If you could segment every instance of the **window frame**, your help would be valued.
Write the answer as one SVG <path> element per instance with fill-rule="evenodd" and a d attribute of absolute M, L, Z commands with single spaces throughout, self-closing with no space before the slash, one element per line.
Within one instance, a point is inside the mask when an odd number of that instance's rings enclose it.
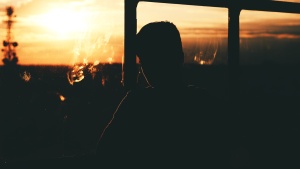
<path fill-rule="evenodd" d="M 240 43 L 240 29 L 239 27 L 240 23 L 239 19 L 241 10 L 246 10 L 267 11 L 271 12 L 292 13 L 300 14 L 300 3 L 292 2 L 288 2 L 267 0 L 263 1 L 259 0 L 245 0 L 241 1 L 217 0 L 150 0 L 124 0 L 125 25 L 124 34 L 124 61 L 122 69 L 122 83 L 125 89 L 128 90 L 134 89 L 136 85 L 137 70 L 135 50 L 135 38 L 137 31 L 137 22 L 136 18 L 137 14 L 137 6 L 139 2 L 153 2 L 160 3 L 177 4 L 199 6 L 204 6 L 226 8 L 228 9 L 228 78 L 229 76 L 228 83 L 229 89 L 228 93 L 230 98 L 234 100 L 238 98 L 239 90 L 239 73 Z"/>

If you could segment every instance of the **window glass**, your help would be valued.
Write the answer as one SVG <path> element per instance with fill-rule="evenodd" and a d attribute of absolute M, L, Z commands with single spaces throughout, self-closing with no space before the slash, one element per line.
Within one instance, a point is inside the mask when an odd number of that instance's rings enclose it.
<path fill-rule="evenodd" d="M 240 53 L 241 51 L 240 62 L 243 70 L 241 78 L 242 86 L 243 90 L 248 92 L 254 89 L 259 89 L 260 92 L 269 94 L 284 95 L 299 95 L 299 89 L 300 79 L 298 75 L 300 62 L 299 55 L 300 36 L 299 32 L 300 24 L 299 14 L 291 14 L 271 12 L 242 11 L 240 17 Z"/>
<path fill-rule="evenodd" d="M 200 6 L 180 5 L 159 3 L 139 2 L 137 10 L 137 26 L 139 31 L 141 27 L 150 22 L 159 21 L 170 21 L 176 25 L 181 35 L 185 57 L 185 72 L 184 76 L 186 81 L 188 84 L 197 85 L 217 91 L 225 91 L 223 87 L 218 84 L 225 84 L 227 57 L 227 43 L 228 11 L 226 8 L 204 7 Z"/>

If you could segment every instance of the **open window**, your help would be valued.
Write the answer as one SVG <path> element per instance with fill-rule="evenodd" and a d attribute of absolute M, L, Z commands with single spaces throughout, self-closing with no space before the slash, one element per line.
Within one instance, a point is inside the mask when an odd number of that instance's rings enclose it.
<path fill-rule="evenodd" d="M 228 11 L 226 8 L 207 7 L 187 5 L 183 5 L 147 2 L 139 2 L 137 8 L 137 33 L 141 28 L 141 27 L 151 22 L 162 21 L 169 21 L 175 24 L 179 31 L 181 36 L 184 53 L 184 78 L 187 85 L 195 85 L 218 93 L 227 91 L 226 86 L 227 60 L 228 60 L 227 53 L 228 29 L 227 31 L 228 23 L 227 15 Z M 153 13 L 153 8 L 156 11 Z M 143 79 L 139 79 L 143 82 Z"/>
<path fill-rule="evenodd" d="M 300 79 L 298 75 L 300 62 L 299 55 L 300 36 L 299 32 L 300 26 L 300 14 L 291 14 L 271 12 L 245 11 L 247 10 L 241 12 L 240 19 L 240 49 L 241 53 L 240 58 L 240 65 L 242 70 L 241 79 L 241 89 L 243 93 L 248 93 L 264 95 L 265 94 L 284 97 L 285 96 L 300 96 L 299 90 L 300 84 Z M 253 17 L 253 20 L 248 19 Z"/>

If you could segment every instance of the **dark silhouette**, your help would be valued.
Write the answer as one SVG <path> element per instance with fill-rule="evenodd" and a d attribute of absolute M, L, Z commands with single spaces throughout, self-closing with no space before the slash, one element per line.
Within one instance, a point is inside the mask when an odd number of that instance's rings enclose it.
<path fill-rule="evenodd" d="M 148 87 L 129 91 L 120 104 L 115 112 L 111 121 L 102 134 L 97 149 L 99 164 L 106 167 L 139 168 L 151 167 L 160 168 L 166 167 L 170 168 L 175 167 L 182 167 L 186 168 L 198 166 L 209 168 L 221 167 L 224 168 L 228 163 L 226 146 L 227 140 L 225 127 L 226 121 L 221 116 L 225 104 L 210 96 L 209 93 L 196 87 L 186 86 L 182 79 L 182 68 L 184 61 L 184 56 L 179 32 L 174 24 L 170 22 L 152 22 L 143 27 L 137 35 L 137 54 L 140 60 L 142 71 L 149 85 Z"/>

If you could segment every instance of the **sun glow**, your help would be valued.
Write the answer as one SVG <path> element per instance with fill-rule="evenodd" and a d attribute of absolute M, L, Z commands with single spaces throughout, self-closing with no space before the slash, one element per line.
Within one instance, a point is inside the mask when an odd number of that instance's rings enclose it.
<path fill-rule="evenodd" d="M 82 32 L 88 28 L 88 24 L 87 22 L 86 15 L 87 14 L 82 11 L 76 12 L 78 11 L 74 11 L 71 9 L 65 8 L 67 9 L 54 9 L 50 11 L 43 15 L 40 21 L 40 24 L 44 27 L 62 36 L 66 35 L 70 35 L 70 33 L 78 32 Z"/>

